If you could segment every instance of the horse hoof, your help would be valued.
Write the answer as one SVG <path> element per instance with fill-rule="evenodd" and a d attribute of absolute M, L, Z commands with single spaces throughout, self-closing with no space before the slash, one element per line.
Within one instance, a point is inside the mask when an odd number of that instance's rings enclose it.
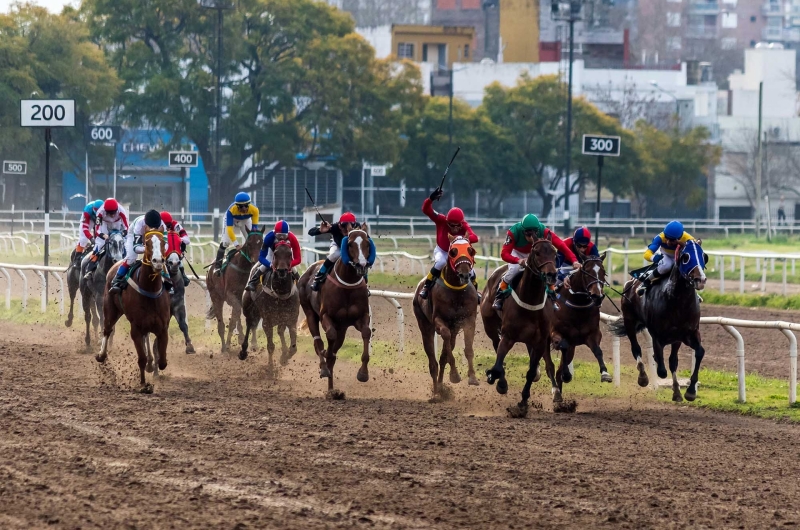
<path fill-rule="evenodd" d="M 658 366 L 657 369 L 657 374 L 659 378 L 664 379 L 667 377 L 667 371 L 665 366 Z"/>
<path fill-rule="evenodd" d="M 470 376 L 469 379 L 469 385 L 472 386 L 479 386 L 479 382 L 477 378 L 474 376 Z"/>
<path fill-rule="evenodd" d="M 141 387 L 140 392 L 140 393 L 145 394 L 152 394 L 153 392 L 153 385 L 149 383 L 147 383 Z"/>
<path fill-rule="evenodd" d="M 677 392 L 673 392 L 673 394 L 672 401 L 677 402 L 683 402 L 683 398 L 681 395 L 680 391 L 675 391 Z"/>
<path fill-rule="evenodd" d="M 364 383 L 368 381 L 369 379 L 369 375 L 368 371 L 364 370 L 359 370 L 357 374 L 357 380 L 360 382 Z"/>
<path fill-rule="evenodd" d="M 72 324 L 72 320 L 70 319 L 65 321 L 65 326 L 67 327 L 71 327 Z"/>
<path fill-rule="evenodd" d="M 106 354 L 97 354 L 95 357 L 96 361 L 100 363 L 105 363 L 107 356 Z"/>
<path fill-rule="evenodd" d="M 506 408 L 510 418 L 526 418 L 528 411 L 528 403 L 520 403 L 516 405 Z"/>
<path fill-rule="evenodd" d="M 320 378 L 331 378 L 332 376 L 330 371 L 326 368 L 321 368 L 320 371 Z"/>
<path fill-rule="evenodd" d="M 197 352 L 191 343 L 188 343 L 186 346 L 185 354 L 194 354 Z"/>
<path fill-rule="evenodd" d="M 533 379 L 534 384 L 535 383 L 538 382 L 541 378 L 541 371 L 539 367 L 537 365 L 536 373 Z"/>
<path fill-rule="evenodd" d="M 573 380 L 573 375 L 568 369 L 564 369 L 562 372 L 562 382 L 565 383 L 569 383 Z"/>
<path fill-rule="evenodd" d="M 601 375 L 601 382 L 604 383 L 612 383 L 613 379 L 611 375 L 604 371 Z"/>
<path fill-rule="evenodd" d="M 691 393 L 687 390 L 684 396 L 687 401 L 691 402 L 695 401 L 696 397 L 696 393 Z"/>
<path fill-rule="evenodd" d="M 557 389 L 553 389 L 553 403 L 559 403 L 563 402 L 562 392 Z"/>
<path fill-rule="evenodd" d="M 461 382 L 461 378 L 459 373 L 455 370 L 451 370 L 450 373 L 449 378 L 451 383 L 453 384 L 457 384 Z"/>
<path fill-rule="evenodd" d="M 504 379 L 500 379 L 497 383 L 497 391 L 499 394 L 504 395 L 508 392 L 508 384 L 506 380 Z"/>
<path fill-rule="evenodd" d="M 637 381 L 638 385 L 641 387 L 647 387 L 649 383 L 649 379 L 646 372 L 643 364 L 638 364 L 637 367 L 639 371 L 639 375 Z"/>
<path fill-rule="evenodd" d="M 243 349 L 242 349 L 239 354 L 238 356 L 240 360 L 246 360 L 248 356 L 248 354 L 247 350 Z"/>
<path fill-rule="evenodd" d="M 148 362 L 145 369 L 147 373 L 153 373 L 154 369 L 153 364 L 152 362 Z"/>

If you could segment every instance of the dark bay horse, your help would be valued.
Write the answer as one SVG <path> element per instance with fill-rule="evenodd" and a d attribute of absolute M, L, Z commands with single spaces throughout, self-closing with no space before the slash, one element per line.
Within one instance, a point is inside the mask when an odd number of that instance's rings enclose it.
<path fill-rule="evenodd" d="M 561 351 L 561 359 L 556 378 L 559 390 L 563 391 L 562 382 L 571 382 L 572 375 L 567 368 L 573 360 L 576 346 L 585 345 L 592 351 L 598 361 L 602 382 L 612 383 L 612 377 L 608 372 L 603 360 L 603 355 L 600 345 L 602 334 L 600 327 L 600 306 L 604 298 L 603 288 L 606 282 L 605 270 L 603 265 L 606 254 L 604 253 L 598 257 L 590 256 L 584 258 L 580 268 L 572 273 L 558 291 L 560 309 L 554 313 L 553 330 L 551 336 L 552 343 Z"/>
<path fill-rule="evenodd" d="M 272 269 L 265 273 L 260 288 L 253 292 L 244 292 L 242 296 L 242 304 L 247 327 L 239 356 L 242 360 L 246 359 L 250 332 L 257 326 L 260 318 L 268 342 L 267 347 L 271 366 L 275 345 L 273 339 L 273 328 L 277 326 L 277 331 L 282 345 L 280 364 L 285 366 L 297 350 L 297 323 L 300 306 L 298 291 L 291 268 L 293 257 L 291 245 L 288 241 L 276 242 L 273 252 Z M 287 348 L 285 332 L 288 328 L 291 347 Z"/>
<path fill-rule="evenodd" d="M 667 375 L 663 352 L 665 345 L 671 345 L 669 365 L 673 380 L 673 401 L 682 401 L 676 373 L 678 366 L 678 352 L 682 342 L 694 350 L 695 365 L 684 397 L 690 401 L 696 400 L 698 374 L 704 354 L 699 330 L 700 308 L 697 292 L 704 288 L 706 281 L 704 271 L 708 258 L 697 241 L 690 240 L 676 251 L 675 263 L 669 275 L 651 286 L 642 298 L 636 292 L 640 281 L 634 278 L 626 282 L 622 304 L 622 318 L 608 326 L 615 336 L 628 336 L 639 373 L 638 384 L 643 387 L 650 383 L 641 356 L 641 348 L 635 335 L 646 328 L 652 338 L 654 356 L 657 366 L 657 375 L 664 379 Z"/>
<path fill-rule="evenodd" d="M 114 264 L 122 260 L 125 255 L 125 239 L 121 231 L 112 231 L 109 235 L 98 262 L 97 267 L 88 280 L 85 277 L 90 257 L 84 257 L 81 263 L 79 287 L 81 294 L 86 326 L 85 335 L 85 343 L 88 349 L 91 343 L 90 327 L 93 322 L 96 333 L 100 323 L 104 321 L 104 296 L 107 291 L 106 284 L 106 277 L 108 272 Z"/>
<path fill-rule="evenodd" d="M 140 372 L 140 389 L 142 393 L 152 393 L 154 387 L 145 381 L 145 372 L 148 359 L 146 342 L 148 333 L 155 336 L 153 347 L 156 353 L 158 368 L 163 371 L 167 366 L 167 350 L 169 338 L 168 330 L 170 318 L 170 296 L 164 287 L 161 276 L 165 262 L 166 242 L 161 232 L 153 231 L 146 233 L 143 238 L 145 250 L 141 266 L 130 276 L 129 287 L 118 294 L 108 293 L 117 270 L 120 264 L 113 265 L 107 276 L 105 289 L 103 335 L 100 352 L 96 357 L 97 362 L 104 363 L 108 355 L 108 341 L 118 320 L 125 314 L 131 326 L 130 335 L 137 352 Z"/>
<path fill-rule="evenodd" d="M 351 230 L 342 249 L 342 257 L 335 264 L 333 270 L 319 292 L 312 291 L 310 285 L 318 269 L 322 262 L 317 262 L 306 270 L 298 283 L 300 302 L 306 317 L 309 329 L 314 339 L 315 350 L 320 360 L 320 378 L 328 378 L 328 393 L 334 397 L 338 396 L 333 391 L 333 370 L 336 360 L 336 355 L 344 342 L 347 329 L 352 326 L 361 333 L 363 343 L 362 364 L 356 379 L 361 382 L 367 382 L 369 378 L 368 366 L 371 335 L 368 287 L 364 278 L 368 271 L 369 265 L 367 257 L 371 253 L 366 223 L 361 229 Z M 328 345 L 326 350 L 320 334 L 320 323 L 325 332 Z M 343 259 L 346 254 L 348 259 L 346 264 Z"/>
<path fill-rule="evenodd" d="M 257 262 L 263 239 L 264 227 L 260 230 L 248 233 L 244 244 L 240 249 L 230 252 L 227 265 L 218 276 L 220 265 L 214 264 L 209 268 L 206 277 L 206 283 L 212 304 L 210 315 L 216 318 L 218 331 L 222 344 L 221 349 L 223 353 L 229 350 L 234 327 L 236 328 L 242 341 L 243 330 L 241 322 L 242 304 L 242 295 L 249 278 L 252 266 Z M 228 326 L 228 333 L 226 339 L 223 312 L 226 301 L 231 307 L 231 316 Z M 254 331 L 253 337 L 254 347 L 256 342 Z"/>
<path fill-rule="evenodd" d="M 457 335 L 464 330 L 465 353 L 468 363 L 468 376 L 470 385 L 478 385 L 473 365 L 474 355 L 473 346 L 477 316 L 478 294 L 470 279 L 476 252 L 467 239 L 459 237 L 452 241 L 448 256 L 448 263 L 436 285 L 431 291 L 427 300 L 421 299 L 419 295 L 424 279 L 418 284 L 413 301 L 414 312 L 420 329 L 433 383 L 433 398 L 441 395 L 445 366 L 450 363 L 450 381 L 456 385 L 461 379 L 456 367 L 453 352 Z M 442 337 L 443 344 L 438 365 L 434 346 L 434 341 L 436 332 Z"/>
<path fill-rule="evenodd" d="M 508 409 L 513 417 L 524 417 L 527 413 L 531 384 L 539 379 L 538 368 L 540 360 L 544 357 L 550 374 L 553 364 L 550 354 L 550 337 L 554 308 L 546 293 L 547 287 L 556 283 L 556 250 L 549 238 L 534 239 L 530 254 L 523 264 L 523 271 L 509 298 L 504 303 L 503 311 L 499 314 L 493 307 L 493 294 L 507 268 L 505 264 L 493 272 L 485 287 L 480 308 L 485 331 L 492 341 L 496 354 L 496 361 L 493 367 L 486 371 L 488 384 L 497 383 L 497 392 L 504 395 L 508 389 L 503 363 L 509 350 L 518 342 L 525 343 L 529 354 L 529 366 L 520 402 L 517 407 Z M 553 383 L 554 402 L 561 401 L 560 389 Z"/>
<path fill-rule="evenodd" d="M 71 327 L 74 315 L 74 306 L 75 298 L 79 289 L 81 274 L 81 264 L 83 259 L 90 255 L 93 245 L 88 245 L 82 254 L 78 255 L 76 249 L 72 252 L 69 266 L 66 273 L 67 285 L 68 292 L 70 299 L 69 312 L 64 326 Z"/>
<path fill-rule="evenodd" d="M 170 300 L 171 316 L 175 318 L 184 337 L 187 355 L 196 353 L 189 335 L 187 320 L 187 313 L 185 303 L 185 287 L 181 270 L 180 271 L 181 259 L 180 246 L 172 243 L 176 240 L 180 241 L 178 234 L 172 230 L 168 234 L 169 247 L 166 262 L 166 266 L 173 288 L 174 294 L 170 295 Z"/>

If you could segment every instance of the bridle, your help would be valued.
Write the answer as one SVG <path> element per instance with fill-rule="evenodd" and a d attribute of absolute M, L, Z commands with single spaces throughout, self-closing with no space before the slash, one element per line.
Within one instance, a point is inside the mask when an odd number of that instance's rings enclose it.
<path fill-rule="evenodd" d="M 148 243 L 151 242 L 150 237 L 154 235 L 158 237 L 159 244 L 163 243 L 163 235 L 160 231 L 156 230 L 152 230 L 145 233 L 143 239 L 145 246 L 145 252 L 141 260 L 144 265 L 152 266 L 152 255 L 153 251 L 152 246 L 148 247 Z M 150 251 L 148 257 L 148 250 Z"/>
<path fill-rule="evenodd" d="M 254 231 L 248 233 L 248 237 L 244 244 L 238 252 L 245 258 L 247 262 L 252 264 L 253 260 L 245 250 L 247 243 L 251 237 L 256 236 L 258 237 L 260 242 L 261 236 L 261 232 Z"/>
<path fill-rule="evenodd" d="M 358 228 L 354 228 L 349 231 L 347 237 L 347 244 L 348 248 L 345 250 L 348 254 L 348 264 L 352 266 L 360 276 L 364 276 L 358 272 L 358 268 L 359 264 L 349 256 L 349 244 L 356 242 L 349 239 L 355 234 L 363 236 L 365 242 L 366 241 L 369 249 L 369 237 L 367 233 L 362 229 Z M 365 267 L 369 269 L 369 264 Z M 370 254 L 368 250 L 367 255 Z"/>
<path fill-rule="evenodd" d="M 569 289 L 570 294 L 587 297 L 591 299 L 589 304 L 582 306 L 573 304 L 568 301 L 566 303 L 571 307 L 578 309 L 584 309 L 600 305 L 605 297 L 603 289 L 608 283 L 586 270 L 584 267 L 587 263 L 598 262 L 602 267 L 602 259 L 599 257 L 591 256 L 585 258 L 580 268 L 573 272 L 570 276 L 574 274 L 580 274 L 582 278 L 587 277 L 591 279 L 587 284 L 585 278 L 582 291 L 573 290 L 571 283 Z M 597 301 L 588 290 L 595 284 L 600 284 L 601 288 L 601 298 Z"/>
<path fill-rule="evenodd" d="M 551 260 L 540 263 L 537 263 L 535 251 L 537 245 L 544 244 L 553 245 L 549 240 L 542 238 L 532 243 L 530 254 L 530 259 L 533 263 L 533 266 L 529 265 L 527 258 L 524 262 L 524 266 L 534 274 L 538 275 L 541 281 L 545 282 L 548 276 L 542 271 L 542 267 L 551 264 L 555 267 L 555 261 Z"/>

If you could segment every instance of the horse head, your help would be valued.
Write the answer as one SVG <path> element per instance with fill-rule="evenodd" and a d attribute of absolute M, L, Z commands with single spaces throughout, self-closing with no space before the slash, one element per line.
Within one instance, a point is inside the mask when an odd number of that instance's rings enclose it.
<path fill-rule="evenodd" d="M 474 266 L 474 257 L 477 253 L 468 240 L 460 236 L 458 236 L 451 241 L 450 249 L 448 253 L 448 260 L 450 268 L 458 275 L 460 281 L 465 284 L 468 283 Z"/>
<path fill-rule="evenodd" d="M 272 267 L 277 278 L 284 279 L 291 273 L 291 265 L 293 258 L 291 243 L 287 240 L 275 242 L 273 253 Z"/>
<path fill-rule="evenodd" d="M 350 231 L 347 237 L 346 249 L 350 263 L 355 269 L 356 273 L 360 276 L 365 276 L 369 267 L 370 246 L 368 234 L 366 230 L 366 224 L 360 229 L 355 229 Z"/>
<path fill-rule="evenodd" d="M 121 232 L 117 230 L 112 230 L 109 235 L 105 246 L 107 255 L 115 262 L 122 260 L 125 256 L 125 239 Z"/>
<path fill-rule="evenodd" d="M 150 265 L 155 271 L 159 271 L 163 270 L 165 263 L 166 243 L 163 234 L 158 231 L 149 231 L 144 236 L 145 250 L 144 257 L 142 261 L 145 265 Z"/>
<path fill-rule="evenodd" d="M 241 254 L 246 258 L 248 262 L 253 263 L 257 257 L 262 244 L 265 227 L 263 227 L 259 230 L 249 232 L 247 237 L 240 251 Z"/>
<path fill-rule="evenodd" d="M 177 232 L 170 230 L 167 235 L 167 253 L 166 264 L 167 270 L 170 275 L 178 274 L 181 261 L 181 243 L 180 236 Z"/>
<path fill-rule="evenodd" d="M 607 253 L 603 252 L 599 257 L 591 256 L 585 257 L 580 270 L 579 274 L 572 276 L 577 277 L 578 281 L 570 280 L 570 284 L 573 289 L 581 290 L 589 295 L 597 306 L 601 305 L 604 296 L 604 287 L 606 283 L 606 273 L 604 267 L 604 261 Z"/>
<path fill-rule="evenodd" d="M 703 290 L 706 282 L 706 276 L 704 272 L 705 267 L 708 261 L 708 255 L 703 252 L 699 244 L 693 240 L 689 240 L 681 247 L 679 256 L 676 260 L 682 277 L 689 281 L 696 290 Z"/>
<path fill-rule="evenodd" d="M 531 251 L 526 261 L 526 268 L 539 275 L 540 279 L 546 282 L 548 286 L 554 286 L 557 280 L 557 271 L 555 263 L 557 254 L 556 249 L 551 241 L 551 235 L 549 234 L 544 238 L 534 238 L 532 245 Z"/>
<path fill-rule="evenodd" d="M 178 274 L 181 262 L 180 254 L 176 251 L 172 250 L 169 253 L 166 259 L 166 264 L 167 270 L 170 276 Z"/>

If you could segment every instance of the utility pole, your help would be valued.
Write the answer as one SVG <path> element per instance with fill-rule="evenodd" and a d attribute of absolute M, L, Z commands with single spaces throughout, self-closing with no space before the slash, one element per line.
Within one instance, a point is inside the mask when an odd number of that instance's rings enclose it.
<path fill-rule="evenodd" d="M 452 66 L 449 71 L 449 108 L 448 131 L 448 137 L 449 141 L 448 148 L 448 153 L 452 152 L 453 136 L 453 105 L 454 89 L 453 85 L 454 73 Z"/>
<path fill-rule="evenodd" d="M 756 203 L 755 220 L 756 236 L 760 238 L 760 218 L 762 199 L 762 112 L 763 90 L 763 80 L 759 85 L 758 123 L 757 149 L 756 164 Z"/>

